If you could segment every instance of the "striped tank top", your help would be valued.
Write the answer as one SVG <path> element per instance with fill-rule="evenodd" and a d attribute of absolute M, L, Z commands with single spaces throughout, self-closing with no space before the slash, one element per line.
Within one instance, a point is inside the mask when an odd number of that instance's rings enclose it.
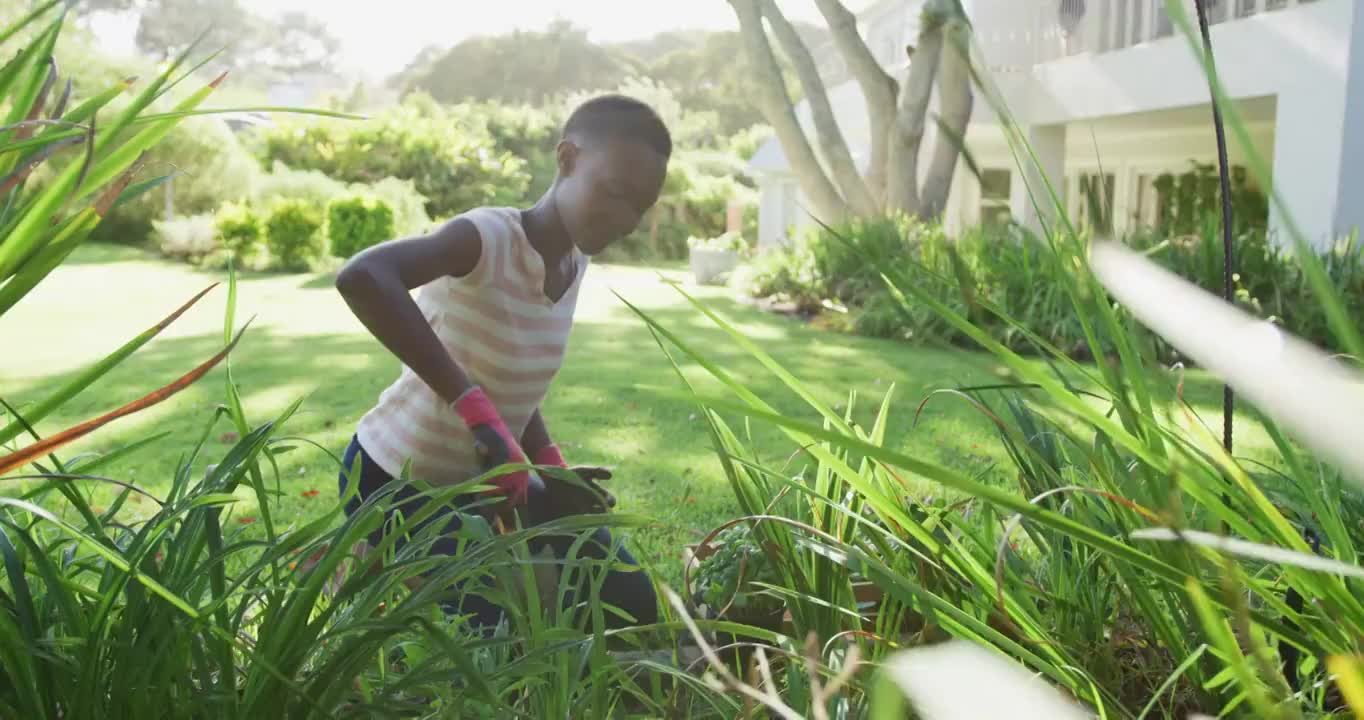
<path fill-rule="evenodd" d="M 532 414 L 539 407 L 563 361 L 582 278 L 587 268 L 587 256 L 573 249 L 577 275 L 558 303 L 544 295 L 545 268 L 542 257 L 531 245 L 522 227 L 520 211 L 513 208 L 478 208 L 460 216 L 474 223 L 483 241 L 478 265 L 464 278 L 444 277 L 419 288 L 416 302 L 448 352 L 475 383 L 483 388 L 515 437 L 520 438 Z M 375 407 L 362 418 L 356 434 L 365 452 L 391 476 L 397 477 L 410 459 L 413 477 L 437 485 L 463 482 L 482 473 L 471 434 L 455 411 L 405 365 L 398 379 L 381 394 Z"/>

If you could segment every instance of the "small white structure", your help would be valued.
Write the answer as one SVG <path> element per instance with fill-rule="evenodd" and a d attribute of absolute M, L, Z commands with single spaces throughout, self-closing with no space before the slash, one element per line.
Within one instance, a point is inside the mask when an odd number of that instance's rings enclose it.
<path fill-rule="evenodd" d="M 1168 17 L 1164 0 L 961 0 L 973 23 L 979 56 L 1074 218 L 1085 218 L 1080 187 L 1102 180 L 1107 213 L 1117 234 L 1153 221 L 1159 199 L 1154 180 L 1162 174 L 1187 172 L 1191 162 L 1214 163 L 1216 154 L 1207 81 L 1191 46 Z M 1364 224 L 1364 0 L 1207 0 L 1213 21 L 1212 39 L 1223 84 L 1249 129 L 1254 149 L 1271 169 L 1274 188 L 1305 235 L 1320 247 Z M 1005 213 L 1028 225 L 1037 221 L 1025 184 L 990 105 L 979 93 L 965 142 L 982 172 L 980 181 L 960 163 L 943 222 L 953 231 Z M 775 138 L 760 149 L 749 163 L 761 186 L 759 247 L 778 245 L 812 225 L 805 202 Z M 883 0 L 859 16 L 862 33 L 875 55 L 902 81 L 908 69 L 905 47 L 916 43 L 922 0 Z M 866 163 L 869 133 L 863 96 L 836 53 L 820 47 L 821 66 L 839 122 L 857 162 Z M 1276 209 L 1270 209 L 1270 232 L 1285 239 L 1286 218 Z M 1233 164 L 1248 166 L 1246 154 L 1233 136 L 1228 143 Z M 802 102 L 797 113 L 810 134 L 808 107 Z M 931 121 L 924 148 L 936 142 Z M 1181 0 L 1193 20 L 1193 0 Z"/>

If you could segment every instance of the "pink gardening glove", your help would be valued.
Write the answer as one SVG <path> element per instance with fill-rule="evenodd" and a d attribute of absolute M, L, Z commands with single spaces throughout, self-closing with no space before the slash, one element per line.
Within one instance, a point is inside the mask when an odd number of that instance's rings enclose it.
<path fill-rule="evenodd" d="M 526 457 L 493 404 L 484 391 L 475 385 L 455 402 L 455 409 L 472 433 L 475 443 L 475 447 L 486 470 L 506 464 L 523 464 L 527 462 Z M 505 495 L 507 504 L 514 508 L 526 503 L 529 478 L 528 470 L 520 470 L 492 478 L 489 481 L 500 489 L 492 494 Z"/>

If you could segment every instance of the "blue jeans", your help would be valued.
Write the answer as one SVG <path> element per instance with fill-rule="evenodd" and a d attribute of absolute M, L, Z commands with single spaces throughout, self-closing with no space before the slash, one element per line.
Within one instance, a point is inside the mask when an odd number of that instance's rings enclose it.
<path fill-rule="evenodd" d="M 599 596 L 603 602 L 618 608 L 634 618 L 638 625 L 657 623 L 657 599 L 651 580 L 643 569 L 633 571 L 609 570 L 602 583 Z M 366 454 L 357 438 L 353 437 L 344 456 L 344 469 L 339 476 L 339 492 L 345 497 L 347 474 L 358 456 L 360 460 L 359 492 L 345 506 L 347 516 L 354 514 L 365 500 L 395 480 Z M 459 601 L 448 610 L 470 616 L 469 622 L 477 629 L 492 628 L 502 619 L 502 609 L 481 596 L 462 592 Z M 452 556 L 459 552 L 453 534 L 461 528 L 463 514 L 451 506 L 437 512 L 426 523 L 443 523 L 442 537 L 433 543 L 431 553 Z M 409 516 L 428 501 L 410 485 L 404 484 L 396 490 L 385 511 L 386 523 L 397 510 Z M 579 546 L 575 559 L 604 560 L 613 547 L 612 534 L 605 528 L 598 528 L 590 539 Z M 550 535 L 531 540 L 528 544 L 533 554 L 549 546 L 559 560 L 568 560 L 576 536 Z M 615 563 L 638 568 L 638 562 L 622 547 L 616 547 Z M 543 486 L 533 487 L 527 503 L 548 502 L 543 495 Z M 608 611 L 605 615 L 609 628 L 623 627 L 627 622 Z M 375 547 L 383 540 L 384 528 L 371 533 L 369 543 Z M 458 506 L 473 502 L 472 497 L 455 501 Z M 565 601 L 571 606 L 575 601 L 570 592 Z M 404 538 L 400 537 L 394 544 L 401 548 Z"/>

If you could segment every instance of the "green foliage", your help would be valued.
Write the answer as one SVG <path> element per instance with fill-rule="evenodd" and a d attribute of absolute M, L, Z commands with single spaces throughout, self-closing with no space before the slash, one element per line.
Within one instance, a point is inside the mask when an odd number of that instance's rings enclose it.
<path fill-rule="evenodd" d="M 1165 173 L 1156 178 L 1154 185 L 1157 195 L 1157 226 L 1162 234 L 1176 235 L 1195 234 L 1202 232 L 1209 218 L 1221 217 L 1220 184 L 1216 165 L 1192 162 L 1190 169 L 1181 174 Z M 1252 184 L 1244 167 L 1233 167 L 1231 181 L 1234 232 L 1239 235 L 1251 232 L 1263 232 L 1268 226 L 1268 200 L 1264 193 Z"/>
<path fill-rule="evenodd" d="M 325 22 L 299 11 L 285 11 L 269 17 L 255 14 L 239 0 L 147 0 L 138 4 L 138 22 L 135 43 L 146 56 L 157 58 L 171 56 L 184 50 L 197 37 L 203 35 L 202 44 L 220 50 L 209 64 L 214 71 L 225 70 L 243 71 L 261 84 L 302 74 L 334 71 L 341 42 L 330 31 Z"/>
<path fill-rule="evenodd" d="M 607 654 L 603 613 L 546 613 L 534 598 L 569 593 L 570 582 L 538 589 L 526 541 L 548 532 L 573 537 L 603 525 L 618 530 L 640 524 L 625 517 L 571 517 L 534 529 L 496 534 L 478 515 L 467 515 L 460 537 L 469 547 L 431 566 L 427 553 L 444 526 L 413 515 L 374 549 L 359 544 L 384 523 L 384 512 L 399 515 L 391 492 L 379 494 L 348 518 L 335 497 L 317 519 L 284 527 L 273 522 L 279 476 L 274 456 L 291 448 L 285 427 L 300 403 L 259 425 L 249 426 L 229 374 L 224 409 L 204 416 L 198 441 L 160 494 L 117 479 L 118 498 L 108 509 L 91 507 L 83 493 L 60 493 L 70 482 L 50 471 L 40 472 L 24 498 L 0 497 L 0 648 L 0 698 L 15 717 L 101 718 L 164 715 L 168 708 L 200 718 L 343 716 L 355 712 L 374 718 L 407 718 L 418 707 L 449 718 L 506 715 L 515 705 L 532 717 L 608 716 L 626 701 L 650 716 L 663 716 L 665 707 L 686 708 L 662 682 L 672 674 L 642 661 Z M 455 593 L 478 592 L 504 610 L 506 620 L 494 635 L 482 635 L 445 610 Z M 560 577 L 577 577 L 586 589 L 601 587 L 601 564 L 567 560 Z M 432 494 L 431 510 L 444 505 L 476 482 L 438 489 L 416 483 L 416 490 Z M 615 631 L 613 646 L 634 649 L 651 628 Z M 216 455 L 206 440 L 233 430 L 231 445 Z M 72 471 L 97 471 L 103 458 L 92 458 Z M 369 561 L 388 557 L 368 571 L 356 554 Z M 394 546 L 400 532 L 408 535 L 404 547 Z M 130 452 L 152 452 L 145 442 Z M 637 684 L 641 672 L 654 682 Z"/>
<path fill-rule="evenodd" d="M 812 312 L 819 310 L 823 298 L 816 288 L 823 284 L 817 273 L 814 254 L 810 243 L 800 242 L 788 247 L 778 248 L 760 252 L 747 264 L 736 270 L 731 279 L 731 286 L 744 295 L 757 298 L 768 298 L 782 302 L 794 303 L 801 311 Z"/>
<path fill-rule="evenodd" d="M 267 164 L 280 163 L 294 170 L 315 170 L 341 183 L 376 183 L 390 177 L 412 181 L 417 191 L 427 198 L 426 211 L 433 217 L 447 217 L 477 206 L 523 203 L 530 180 L 522 160 L 497 147 L 487 128 L 465 121 L 447 109 L 414 100 L 389 109 L 368 122 L 341 122 L 285 123 L 264 132 L 260 149 L 261 159 Z"/>
<path fill-rule="evenodd" d="M 994 427 L 1010 459 L 1005 487 L 890 449 L 886 441 L 887 416 L 900 402 L 893 386 L 868 409 L 832 409 L 819 383 L 796 378 L 758 344 L 697 301 L 691 301 L 744 353 L 808 404 L 805 413 L 780 412 L 751 390 L 751 375 L 734 375 L 711 358 L 726 352 L 709 337 L 702 343 L 638 310 L 676 366 L 679 379 L 705 413 L 721 461 L 747 522 L 751 523 L 792 619 L 791 637 L 847 637 L 872 662 L 891 651 L 884 638 L 905 637 L 932 643 L 951 637 L 993 648 L 1100 715 L 1132 718 L 1147 706 L 1170 718 L 1209 708 L 1230 714 L 1253 691 L 1257 718 L 1275 706 L 1315 717 L 1331 708 L 1329 691 L 1295 695 L 1281 673 L 1281 641 L 1302 647 L 1306 686 L 1325 680 L 1316 657 L 1355 652 L 1364 617 L 1356 588 L 1363 530 L 1351 523 L 1362 494 L 1336 469 L 1310 462 L 1269 424 L 1279 452 L 1258 461 L 1229 456 L 1184 403 L 1182 375 L 1168 372 L 1141 351 L 1151 338 L 1114 304 L 1089 270 L 1085 240 L 1061 236 L 1036 245 L 1034 260 L 1052 269 L 1050 282 L 1071 314 L 1088 323 L 1088 354 L 1112 358 L 1094 368 L 1074 363 L 1066 353 L 1044 348 L 1045 364 L 1023 358 L 995 340 L 985 326 L 971 320 L 978 309 L 1014 322 L 983 294 L 950 306 L 911 261 L 885 266 L 886 297 L 908 315 L 920 307 L 991 352 L 1007 373 L 1005 382 L 993 387 L 950 387 L 908 400 L 920 424 L 933 422 L 937 405 L 953 399 L 966 402 Z M 795 455 L 759 456 L 750 438 L 773 428 L 786 434 Z M 1296 613 L 1283 604 L 1285 587 L 1334 610 Z M 858 585 L 870 582 L 881 598 L 871 606 L 856 604 Z M 936 485 L 931 497 L 905 494 L 909 480 Z M 1173 526 L 1165 543 L 1137 531 Z M 857 718 L 860 697 L 854 688 L 842 699 Z M 1178 540 L 1185 531 L 1205 533 L 1199 547 Z M 1255 544 L 1254 550 L 1231 548 L 1226 535 Z M 788 678 L 789 696 L 802 697 L 803 685 Z M 1338 570 L 1313 571 L 1308 564 L 1334 562 Z M 1320 548 L 1303 541 L 1305 531 L 1321 541 Z M 699 367 L 707 374 L 704 387 L 691 371 Z"/>
<path fill-rule="evenodd" d="M 417 191 L 411 180 L 400 180 L 396 178 L 386 178 L 371 185 L 356 185 L 351 188 L 352 192 L 373 196 L 391 208 L 394 214 L 394 230 L 400 236 L 408 236 L 422 233 L 428 230 L 432 222 L 425 209 L 426 198 Z"/>
<path fill-rule="evenodd" d="M 755 74 L 749 68 L 741 34 L 737 32 L 707 33 L 696 41 L 684 44 L 649 63 L 645 73 L 655 81 L 673 89 L 682 105 L 695 112 L 709 113 L 716 118 L 718 133 L 723 136 L 733 135 L 746 128 L 766 121 L 752 99 L 755 95 Z"/>
<path fill-rule="evenodd" d="M 418 53 L 410 65 L 394 78 L 392 84 L 406 93 L 427 93 L 443 103 L 490 102 L 512 106 L 551 106 L 565 102 L 570 105 L 602 88 L 621 87 L 653 103 L 661 100 L 652 88 L 666 88 L 667 98 L 658 104 L 683 145 L 703 137 L 707 145 L 764 121 L 752 100 L 754 75 L 749 71 L 739 32 L 680 31 L 663 33 L 649 39 L 609 46 L 593 44 L 581 29 L 560 21 L 543 32 L 519 32 L 499 36 L 469 39 L 448 50 L 428 48 Z M 818 27 L 800 26 L 800 32 L 817 45 L 825 35 Z M 791 92 L 798 95 L 798 85 L 792 73 L 787 73 Z M 667 114 L 672 100 L 688 112 Z"/>
<path fill-rule="evenodd" d="M 307 202 L 324 209 L 334 200 L 354 195 L 370 196 L 383 200 L 394 211 L 396 231 L 402 234 L 415 234 L 426 230 L 432 222 L 425 209 L 426 199 L 416 189 L 413 181 L 387 177 L 372 184 L 360 183 L 346 184 L 315 170 L 294 170 L 276 163 L 272 171 L 260 177 L 253 195 L 253 204 L 264 206 L 277 199 L 293 199 Z"/>
<path fill-rule="evenodd" d="M 730 137 L 727 144 L 727 151 L 732 156 L 746 162 L 751 159 L 762 145 L 775 135 L 771 127 L 765 124 L 755 124 L 739 131 Z"/>
<path fill-rule="evenodd" d="M 694 249 L 724 251 L 736 253 L 745 253 L 748 249 L 748 245 L 742 234 L 735 232 L 727 232 L 720 235 L 706 238 L 690 237 L 687 243 L 689 248 Z"/>
<path fill-rule="evenodd" d="M 269 172 L 261 176 L 253 194 L 253 201 L 261 205 L 277 199 L 287 199 L 305 201 L 323 208 L 334 199 L 347 195 L 349 190 L 346 184 L 318 170 L 305 170 L 293 169 L 276 162 Z"/>
<path fill-rule="evenodd" d="M 330 239 L 332 256 L 348 258 L 373 245 L 394 239 L 394 214 L 392 208 L 382 201 L 365 197 L 354 197 L 332 202 L 328 209 L 328 234 Z"/>
<path fill-rule="evenodd" d="M 780 607 L 780 601 L 765 593 L 760 583 L 774 584 L 780 582 L 781 578 L 770 564 L 766 554 L 747 524 L 740 524 L 721 531 L 708 544 L 713 553 L 698 563 L 693 580 L 695 591 L 694 601 L 707 606 L 716 611 L 728 607 L 742 610 Z"/>
<path fill-rule="evenodd" d="M 670 164 L 668 177 L 658 203 L 637 230 L 609 251 L 608 257 L 637 259 L 670 260 L 687 258 L 689 237 L 719 237 L 727 232 L 729 205 L 734 203 L 750 209 L 756 207 L 756 195 L 737 160 L 721 152 L 684 150 L 675 153 Z M 756 227 L 750 227 L 748 237 L 756 236 Z"/>
<path fill-rule="evenodd" d="M 190 216 L 213 212 L 223 203 L 241 201 L 250 196 L 259 175 L 257 164 L 235 135 L 221 119 L 209 116 L 184 118 L 146 158 L 147 168 L 157 174 L 175 174 L 171 180 L 142 196 L 111 211 L 108 218 L 113 222 L 91 235 L 96 240 L 139 245 L 148 239 L 154 219 L 163 218 L 168 205 L 166 195 L 173 195 L 172 207 L 176 216 Z"/>
<path fill-rule="evenodd" d="M 309 271 L 325 252 L 325 238 L 323 234 L 324 215 L 317 206 L 298 200 L 281 200 L 270 209 L 265 224 L 266 240 L 274 263 L 281 269 L 293 272 Z"/>
<path fill-rule="evenodd" d="M 242 204 L 229 204 L 222 207 L 215 216 L 215 227 L 218 240 L 222 248 L 237 258 L 241 259 L 253 257 L 262 247 L 264 234 L 263 221 L 259 214 L 250 206 Z"/>
<path fill-rule="evenodd" d="M 1011 350 L 1034 353 L 1041 349 L 1017 325 L 983 309 L 991 306 L 1023 324 L 1038 338 L 1079 358 L 1089 357 L 1090 348 L 1080 319 L 1076 317 L 1055 275 L 1064 271 L 1048 260 L 1045 246 L 1010 229 L 978 228 L 952 241 L 937 226 L 896 219 L 853 220 L 828 232 L 816 231 L 791 247 L 762 253 L 736 279 L 738 289 L 753 296 L 793 301 L 812 312 L 828 301 L 844 307 L 847 314 L 832 316 L 828 325 L 878 337 L 970 344 L 971 339 L 924 307 L 903 308 L 889 296 L 880 275 L 887 268 L 898 268 L 915 276 L 918 288 L 931 293 L 944 305 L 969 316 Z M 1311 301 L 1313 291 L 1303 268 L 1290 251 L 1274 247 L 1264 231 L 1248 231 L 1237 238 L 1238 266 L 1235 291 L 1239 306 L 1317 344 L 1339 350 L 1323 311 Z M 1222 277 L 1221 243 L 1215 222 L 1209 217 L 1198 234 L 1166 238 L 1153 233 L 1136 234 L 1127 241 L 1130 246 L 1147 252 L 1165 267 L 1209 290 L 1221 289 Z M 1351 312 L 1364 313 L 1364 256 L 1355 242 L 1342 241 L 1324 256 L 1326 274 Z M 1158 342 L 1161 358 L 1175 360 L 1173 351 Z"/>
<path fill-rule="evenodd" d="M 550 187 L 557 174 L 557 149 L 563 123 L 567 116 L 567 110 L 556 105 L 538 106 L 489 102 L 459 104 L 450 108 L 449 113 L 463 122 L 485 130 L 493 139 L 498 148 L 523 161 L 530 179 L 526 194 L 527 198 L 538 198 Z"/>
<path fill-rule="evenodd" d="M 566 92 L 619 83 L 630 74 L 628 61 L 620 54 L 595 44 L 588 37 L 587 30 L 557 19 L 544 31 L 519 31 L 499 36 L 476 36 L 465 39 L 443 54 L 429 57 L 423 65 L 410 69 L 402 80 L 404 90 L 425 92 L 444 102 L 495 100 L 512 103 L 540 103 Z"/>
<path fill-rule="evenodd" d="M 145 88 L 98 126 L 101 132 L 91 141 L 91 119 L 128 88 L 121 82 L 87 97 L 65 97 L 64 84 L 52 62 L 64 19 L 53 14 L 56 2 L 33 6 L 33 12 L 0 29 L 0 49 L 12 57 L 0 70 L 0 123 L 12 127 L 28 118 L 60 117 L 67 126 L 19 127 L 0 133 L 0 177 L 4 177 L 0 217 L 0 313 L 13 306 L 62 263 L 73 249 L 98 229 L 109 212 L 134 201 L 159 181 L 133 184 L 139 156 L 158 153 L 159 146 L 181 121 L 180 117 L 167 117 L 133 126 L 133 121 L 166 91 L 169 73 L 181 70 L 181 58 L 167 66 L 166 74 L 153 78 Z M 213 89 L 207 86 L 172 107 L 177 111 L 193 110 Z M 27 43 L 11 53 L 10 41 Z M 29 182 L 37 172 L 42 181 Z M 80 148 L 61 153 L 61 148 Z"/>

